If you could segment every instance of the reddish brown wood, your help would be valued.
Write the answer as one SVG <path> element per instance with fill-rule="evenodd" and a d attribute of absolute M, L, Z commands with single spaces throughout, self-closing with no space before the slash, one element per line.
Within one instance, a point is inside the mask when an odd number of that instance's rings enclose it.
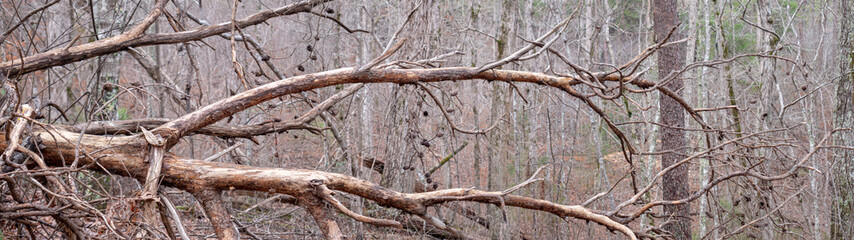
<path fill-rule="evenodd" d="M 237 240 L 239 236 L 234 226 L 230 215 L 223 202 L 219 191 L 206 189 L 194 192 L 193 195 L 201 204 L 219 239 L 232 239 Z"/>
<path fill-rule="evenodd" d="M 661 167 L 666 168 L 680 160 L 685 156 L 687 143 L 682 129 L 685 125 L 685 110 L 679 102 L 684 84 L 681 76 L 677 76 L 662 86 L 665 89 L 674 92 L 676 96 L 663 94 L 659 95 L 661 123 L 667 127 L 661 128 L 659 138 L 661 142 L 660 151 L 664 152 L 661 157 Z M 676 0 L 660 0 L 653 3 L 653 15 L 655 36 L 658 41 L 664 41 L 669 34 L 675 39 L 681 39 L 681 33 L 677 27 L 680 22 L 678 15 Z M 691 229 L 690 204 L 680 204 L 678 205 L 664 205 L 663 214 L 667 222 L 663 225 L 663 229 L 671 234 L 674 239 L 692 239 Z M 689 180 L 688 165 L 682 165 L 663 175 L 661 187 L 663 200 L 676 200 L 685 198 L 689 196 Z M 658 52 L 659 75 L 662 79 L 673 74 L 678 74 L 685 66 L 685 44 L 681 43 L 662 48 Z"/>

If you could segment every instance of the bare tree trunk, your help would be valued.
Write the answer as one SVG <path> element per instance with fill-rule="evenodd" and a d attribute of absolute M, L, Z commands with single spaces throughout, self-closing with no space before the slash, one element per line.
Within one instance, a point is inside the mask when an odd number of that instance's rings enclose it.
<path fill-rule="evenodd" d="M 638 13 L 643 15 L 642 20 L 639 21 L 638 28 L 643 30 L 643 34 L 639 34 L 638 41 L 644 45 L 650 45 L 654 43 L 652 28 L 653 24 L 652 17 L 652 9 L 651 11 L 652 0 L 643 1 L 643 10 Z M 653 171 L 655 170 L 657 164 L 655 164 L 655 156 L 650 155 L 646 157 L 646 161 L 640 161 L 641 175 L 641 184 L 648 184 L 654 175 Z M 644 135 L 650 136 L 644 141 L 649 142 L 647 151 L 652 152 L 657 149 L 657 138 L 659 134 L 659 125 L 653 125 L 648 128 L 644 128 Z M 649 225 L 653 225 L 652 219 L 646 214 L 641 217 L 640 224 L 641 228 L 645 228 Z M 655 122 L 660 122 L 660 111 L 654 113 L 651 120 Z M 651 190 L 643 196 L 644 201 L 649 201 L 654 194 Z M 644 98 L 645 101 L 652 103 L 655 101 L 654 96 L 651 95 Z M 645 116 L 644 119 L 649 119 L 649 116 Z M 642 113 L 646 115 L 647 111 Z"/>
<path fill-rule="evenodd" d="M 493 130 L 490 135 L 491 144 L 487 146 L 488 154 L 488 189 L 493 190 L 505 188 L 506 171 L 503 170 L 510 156 L 509 150 L 499 146 L 510 146 L 509 136 Z M 496 60 L 504 58 L 508 53 L 508 48 L 514 46 L 510 43 L 515 39 L 515 29 L 516 7 L 517 1 L 511 0 L 503 0 L 501 5 L 502 13 L 498 31 Z M 489 121 L 493 123 L 497 121 L 501 121 L 502 113 L 510 113 L 511 107 L 509 96 L 505 92 L 506 88 L 501 85 L 504 83 L 492 82 L 492 100 Z M 504 226 L 490 228 L 491 238 L 504 239 L 508 237 L 504 231 Z M 492 210 L 490 221 L 495 223 L 504 222 L 501 210 L 490 206 L 491 212 Z"/>
<path fill-rule="evenodd" d="M 660 105 L 661 121 L 666 127 L 661 127 L 661 149 L 668 152 L 662 155 L 661 167 L 665 168 L 684 157 L 686 142 L 684 134 L 680 128 L 684 127 L 685 123 L 684 111 L 677 101 L 661 93 L 660 98 Z M 674 31 L 671 39 L 682 39 L 681 33 L 678 28 L 673 30 L 679 24 L 677 4 L 676 0 L 661 0 L 653 2 L 653 15 L 655 38 L 656 42 L 663 41 L 672 30 Z M 662 225 L 664 230 L 670 232 L 675 239 L 691 239 L 691 229 L 690 206 L 686 204 L 680 205 L 664 205 L 664 212 L 666 224 Z M 685 198 L 689 195 L 688 188 L 688 165 L 682 165 L 663 175 L 662 186 L 663 200 L 673 200 Z M 658 55 L 659 73 L 660 79 L 665 80 L 671 75 L 685 66 L 685 54 L 684 43 L 662 48 Z M 683 87 L 682 77 L 677 76 L 664 86 L 680 95 Z"/>
<path fill-rule="evenodd" d="M 474 159 L 473 166 L 475 178 L 475 187 L 483 189 L 485 185 L 482 185 L 481 172 L 481 162 L 484 160 L 482 155 L 480 142 L 482 136 L 475 134 L 474 139 L 473 153 Z M 482 106 L 481 101 L 480 84 L 473 82 L 469 84 L 474 96 L 473 103 L 471 107 L 475 124 L 479 124 L 480 114 L 484 109 L 477 106 Z M 470 18 L 472 26 L 476 26 L 480 12 L 479 2 L 475 1 L 471 3 L 470 9 Z M 471 53 L 470 66 L 477 66 L 477 62 L 476 51 Z"/>
<path fill-rule="evenodd" d="M 854 66 L 854 12 L 854 4 L 849 1 L 840 1 L 841 18 L 839 23 L 840 31 L 840 70 L 842 75 L 837 88 L 837 103 L 835 113 L 835 128 L 854 128 L 854 95 L 854 75 L 851 71 Z M 831 225 L 831 239 L 854 239 L 854 174 L 854 153 L 848 150 L 838 150 L 836 153 L 832 183 L 834 191 Z M 854 146 L 854 134 L 850 129 L 836 134 L 836 145 L 847 146 Z"/>
<path fill-rule="evenodd" d="M 703 24 L 703 56 L 702 61 L 709 61 L 711 48 L 711 26 L 709 16 L 709 11 L 713 10 L 709 0 L 703 0 L 702 20 Z M 698 84 L 696 90 L 698 96 L 697 106 L 709 106 L 711 102 L 708 98 L 709 88 L 706 76 L 708 73 L 708 68 L 703 68 L 701 68 L 701 72 L 698 77 Z M 714 221 L 711 221 L 706 213 L 707 211 L 711 212 L 711 209 L 707 209 L 708 199 L 707 195 L 700 196 L 699 211 L 700 215 L 699 234 L 706 234 L 707 225 L 714 227 Z M 710 175 L 710 158 L 701 160 L 699 166 L 700 176 L 700 183 L 704 184 L 709 181 Z M 703 114 L 704 119 L 708 119 L 709 114 Z M 712 238 L 718 238 L 713 233 Z M 703 137 L 708 137 L 704 133 Z"/>
<path fill-rule="evenodd" d="M 764 96 L 769 101 L 763 101 L 766 111 L 768 117 L 760 120 L 761 129 L 764 130 L 777 128 L 780 122 L 779 114 L 784 106 L 783 94 L 780 87 L 780 83 L 775 73 L 777 66 L 774 58 L 762 58 L 760 61 L 759 79 L 766 81 L 762 86 L 770 86 L 763 90 Z M 756 24 L 766 29 L 756 28 L 757 41 L 758 41 L 757 51 L 765 52 L 776 48 L 776 45 L 779 40 L 777 36 L 765 31 L 772 31 L 776 28 L 769 22 L 773 22 L 771 11 L 771 5 L 770 1 L 761 0 L 757 2 Z M 771 199 L 774 196 L 769 196 L 771 182 L 759 180 L 757 185 L 761 191 L 756 191 L 752 194 L 760 201 L 754 201 L 748 202 L 752 211 L 746 211 L 753 216 L 747 215 L 751 219 L 759 219 L 766 215 L 773 208 Z M 758 228 L 757 231 L 760 237 L 766 239 L 773 238 L 773 228 Z M 768 161 L 755 168 L 761 173 L 765 173 L 769 171 Z M 770 218 L 765 218 L 758 224 L 772 224 Z M 767 152 L 760 154 L 769 156 L 774 153 Z M 772 99 L 777 99 L 777 106 L 775 107 Z M 777 53 L 773 52 L 769 55 L 774 55 Z"/>
<path fill-rule="evenodd" d="M 94 112 L 95 116 L 103 116 L 98 119 L 107 120 L 119 120 L 118 102 L 115 98 L 118 93 L 118 87 L 117 87 L 120 70 L 119 66 L 121 57 L 121 52 L 117 52 L 97 58 L 95 69 L 98 79 L 93 86 L 93 92 L 99 92 L 100 100 L 98 104 L 103 106 L 103 112 Z M 124 22 L 118 12 L 111 11 L 115 4 L 113 1 L 98 1 L 89 3 L 92 4 L 93 31 L 97 39 L 104 39 L 113 37 L 113 29 L 121 29 Z M 97 89 L 103 85 L 103 89 Z"/>

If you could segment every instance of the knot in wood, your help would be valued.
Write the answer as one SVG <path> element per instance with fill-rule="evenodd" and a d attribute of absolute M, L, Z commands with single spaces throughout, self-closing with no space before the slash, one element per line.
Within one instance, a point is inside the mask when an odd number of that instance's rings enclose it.
<path fill-rule="evenodd" d="M 142 131 L 143 135 L 145 139 L 149 144 L 154 146 L 161 147 L 165 145 L 166 143 L 166 139 L 162 137 L 158 134 L 155 134 L 149 131 L 143 127 L 140 127 Z"/>
<path fill-rule="evenodd" d="M 308 182 L 313 186 L 319 186 L 324 184 L 324 181 L 320 179 L 313 179 Z"/>

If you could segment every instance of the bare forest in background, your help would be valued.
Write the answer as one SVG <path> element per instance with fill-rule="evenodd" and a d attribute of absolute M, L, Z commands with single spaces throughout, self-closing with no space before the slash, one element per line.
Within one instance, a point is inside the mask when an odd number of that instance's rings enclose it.
<path fill-rule="evenodd" d="M 506 0 L 484 1 L 430 0 L 374 1 L 290 0 L 286 1 L 120 0 L 0 0 L 0 150 L 0 239 L 854 239 L 854 4 L 848 0 Z"/>

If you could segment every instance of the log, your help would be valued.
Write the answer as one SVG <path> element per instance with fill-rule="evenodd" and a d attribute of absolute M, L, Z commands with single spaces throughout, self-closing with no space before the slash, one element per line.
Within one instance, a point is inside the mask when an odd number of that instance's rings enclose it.
<path fill-rule="evenodd" d="M 382 206 L 398 209 L 406 213 L 429 219 L 427 208 L 433 205 L 456 201 L 467 201 L 501 205 L 501 192 L 488 192 L 472 189 L 450 189 L 420 193 L 403 193 L 384 188 L 376 184 L 353 177 L 341 174 L 310 170 L 256 167 L 183 158 L 167 152 L 163 157 L 162 178 L 161 184 L 196 194 L 201 193 L 210 194 L 225 190 L 245 190 L 287 194 L 301 200 L 311 200 L 311 206 L 317 201 L 313 191 L 319 183 L 330 189 L 351 194 L 373 201 Z M 135 178 L 141 181 L 145 180 L 149 165 L 144 161 L 147 142 L 142 135 L 124 136 L 101 136 L 76 133 L 64 130 L 68 126 L 54 125 L 46 125 L 36 129 L 31 133 L 42 142 L 44 159 L 49 166 L 61 166 L 69 164 L 79 155 L 80 166 L 88 166 L 92 169 Z M 600 224 L 611 230 L 619 231 L 631 239 L 636 239 L 632 229 L 606 216 L 577 205 L 563 205 L 542 200 L 506 194 L 503 198 L 504 205 L 548 212 L 563 218 L 568 217 L 592 221 Z M 329 226 L 329 219 L 316 219 L 320 225 Z M 3 133 L 0 148 L 6 148 L 6 137 Z M 222 219 L 209 219 L 222 225 Z M 229 237 L 228 232 L 224 232 L 220 237 Z M 208 216 L 215 217 L 222 215 L 220 210 L 217 214 Z M 207 209 L 219 209 L 214 206 Z M 329 215 L 319 213 L 313 215 Z M 335 231 L 338 226 L 332 226 Z"/>

